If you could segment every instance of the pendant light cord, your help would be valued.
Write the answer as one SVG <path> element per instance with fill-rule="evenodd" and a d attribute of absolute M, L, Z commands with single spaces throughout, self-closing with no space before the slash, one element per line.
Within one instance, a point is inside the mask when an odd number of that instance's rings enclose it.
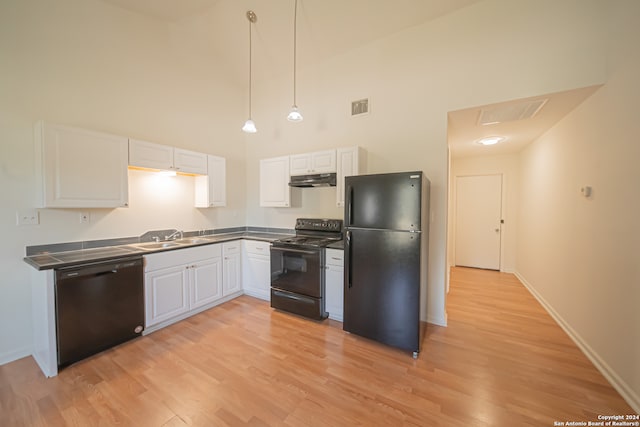
<path fill-rule="evenodd" d="M 252 22 L 250 18 L 249 21 L 249 40 L 250 44 L 249 55 L 249 119 L 251 119 L 252 91 L 252 35 L 251 26 Z"/>
<path fill-rule="evenodd" d="M 293 89 L 293 103 L 295 107 L 297 105 L 296 100 L 296 74 L 297 52 L 297 8 L 298 0 L 295 0 L 294 13 L 294 41 L 293 64 L 293 78 L 294 82 Z"/>

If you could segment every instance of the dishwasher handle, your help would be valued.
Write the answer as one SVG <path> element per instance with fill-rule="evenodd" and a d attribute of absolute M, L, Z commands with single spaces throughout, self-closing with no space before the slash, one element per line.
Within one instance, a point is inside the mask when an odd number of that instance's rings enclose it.
<path fill-rule="evenodd" d="M 142 266 L 143 261 L 141 257 L 134 257 L 132 258 L 118 259 L 72 266 L 56 270 L 56 280 L 74 279 L 79 277 L 103 275 L 117 273 L 120 269 Z"/>

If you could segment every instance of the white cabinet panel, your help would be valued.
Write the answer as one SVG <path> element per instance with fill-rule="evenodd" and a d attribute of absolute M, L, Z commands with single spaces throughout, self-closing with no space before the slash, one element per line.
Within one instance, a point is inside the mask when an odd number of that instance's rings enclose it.
<path fill-rule="evenodd" d="M 197 262 L 188 266 L 189 270 L 190 279 L 192 286 L 191 303 L 190 308 L 192 309 L 200 307 L 220 299 L 223 295 L 222 290 L 222 261 L 219 257 Z"/>
<path fill-rule="evenodd" d="M 182 149 L 178 148 L 174 148 L 174 167 L 176 171 L 183 173 L 187 173 L 205 175 L 207 174 L 207 155 L 202 153 Z"/>
<path fill-rule="evenodd" d="M 337 181 L 336 188 L 337 206 L 340 207 L 344 206 L 345 196 L 345 190 L 344 185 L 345 181 L 345 177 L 350 176 L 359 175 L 366 172 L 366 156 L 363 149 L 359 147 L 349 147 L 345 148 L 337 148 Z"/>
<path fill-rule="evenodd" d="M 128 144 L 127 138 L 119 136 L 40 122 L 35 125 L 36 178 L 38 189 L 38 202 L 40 207 L 81 208 L 111 208 L 128 206 L 127 148 Z"/>
<path fill-rule="evenodd" d="M 260 206 L 265 207 L 290 207 L 290 188 L 288 185 L 290 175 L 289 170 L 290 161 L 288 156 L 275 158 L 265 159 L 260 160 Z"/>
<path fill-rule="evenodd" d="M 207 174 L 207 156 L 206 154 L 140 140 L 133 139 L 129 139 L 129 157 L 128 161 L 130 166 L 164 170 L 172 170 L 183 173 L 205 175 Z"/>
<path fill-rule="evenodd" d="M 270 297 L 271 264 L 270 261 L 270 242 L 264 242 L 245 240 L 243 242 L 242 271 L 243 288 L 245 293 L 249 295 L 269 301 Z"/>
<path fill-rule="evenodd" d="M 225 296 L 242 291 L 242 274 L 241 251 L 240 249 L 241 243 L 238 241 L 223 243 L 223 295 Z"/>
<path fill-rule="evenodd" d="M 325 295 L 325 308 L 328 313 L 330 318 L 339 321 L 343 321 L 344 297 L 344 251 L 335 249 L 326 249 L 325 258 L 326 256 Z"/>
<path fill-rule="evenodd" d="M 189 282 L 187 269 L 183 266 L 178 266 L 151 272 L 145 274 L 145 327 L 151 326 L 186 312 L 189 310 Z"/>
<path fill-rule="evenodd" d="M 199 176 L 195 176 L 195 207 L 202 208 L 226 206 L 226 158 L 209 155 L 207 157 L 207 167 L 208 171 L 207 175 Z"/>
<path fill-rule="evenodd" d="M 139 167 L 164 170 L 168 170 L 173 169 L 174 162 L 173 159 L 173 147 L 135 139 L 129 139 L 129 165 Z"/>
<path fill-rule="evenodd" d="M 336 150 L 327 150 L 324 151 L 294 155 L 290 156 L 290 175 L 299 175 L 336 172 Z"/>

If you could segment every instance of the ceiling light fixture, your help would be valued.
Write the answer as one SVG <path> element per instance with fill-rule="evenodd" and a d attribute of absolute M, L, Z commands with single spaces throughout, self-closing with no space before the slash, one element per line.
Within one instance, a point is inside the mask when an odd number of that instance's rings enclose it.
<path fill-rule="evenodd" d="M 249 117 L 242 127 L 242 130 L 247 133 L 256 133 L 257 129 L 251 117 L 251 113 L 252 77 L 252 51 L 251 24 L 257 22 L 257 15 L 252 11 L 250 10 L 246 12 L 246 16 L 249 22 Z"/>
<path fill-rule="evenodd" d="M 506 138 L 498 136 L 497 136 L 494 136 L 490 137 L 486 137 L 476 141 L 478 144 L 485 145 L 485 146 L 497 144 L 497 143 L 502 141 Z"/>
<path fill-rule="evenodd" d="M 293 60 L 293 104 L 287 117 L 287 120 L 294 122 L 299 122 L 303 120 L 303 117 L 296 104 L 296 64 L 297 56 L 296 58 L 297 38 L 297 5 L 299 1 L 295 0 L 294 13 L 294 37 Z"/>

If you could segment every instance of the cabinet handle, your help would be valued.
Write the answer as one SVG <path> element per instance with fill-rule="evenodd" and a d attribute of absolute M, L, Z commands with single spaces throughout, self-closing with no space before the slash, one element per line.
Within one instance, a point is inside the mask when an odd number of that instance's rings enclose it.
<path fill-rule="evenodd" d="M 336 257 L 331 257 L 331 259 L 336 260 L 342 260 L 342 258 Z"/>

